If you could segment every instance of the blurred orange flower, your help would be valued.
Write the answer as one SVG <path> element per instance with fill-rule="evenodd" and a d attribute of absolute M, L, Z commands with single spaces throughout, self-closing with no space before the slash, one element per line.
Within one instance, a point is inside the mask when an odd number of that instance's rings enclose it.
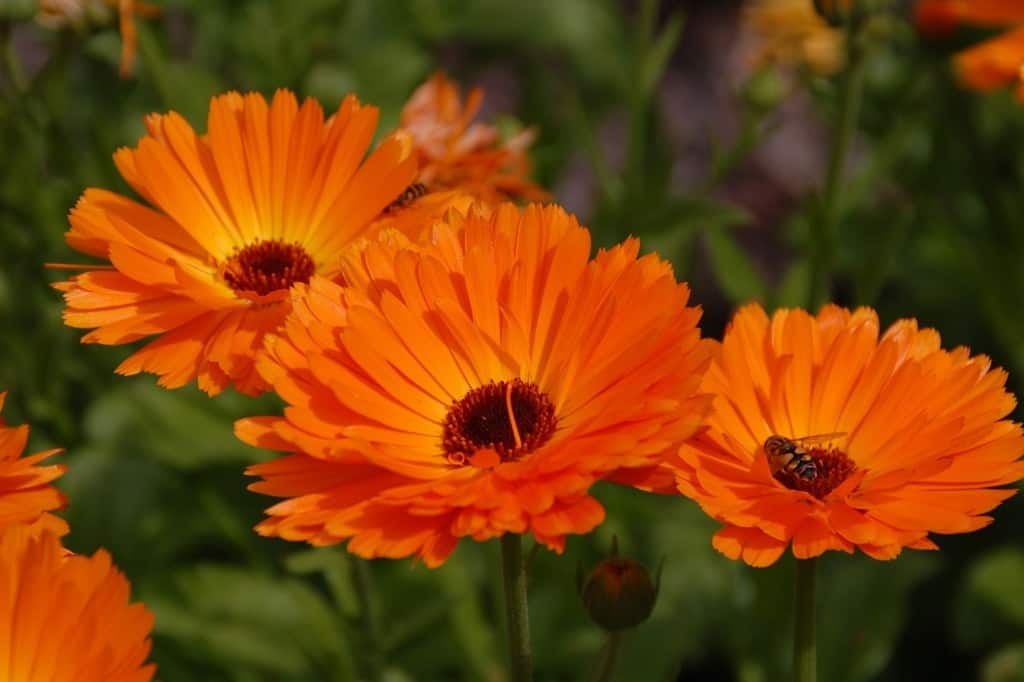
<path fill-rule="evenodd" d="M 138 14 L 145 17 L 153 17 L 159 13 L 159 8 L 151 4 L 132 0 L 40 0 L 38 8 L 37 21 L 47 27 L 58 29 L 68 25 L 83 26 L 91 16 L 103 15 L 108 7 L 116 7 L 119 15 L 119 27 L 122 37 L 122 44 L 120 62 L 120 74 L 123 79 L 129 77 L 133 70 L 136 51 L 136 32 L 133 15 Z"/>
<path fill-rule="evenodd" d="M 855 547 L 877 559 L 894 559 L 903 548 L 936 549 L 929 535 L 976 531 L 992 521 L 986 514 L 1017 490 L 1003 487 L 1024 477 L 1024 438 L 1019 425 L 1005 419 L 1016 403 L 1004 388 L 1006 372 L 991 368 L 987 356 L 970 356 L 968 349 L 941 350 L 939 334 L 908 319 L 897 322 L 880 336 L 875 311 L 863 308 L 852 312 L 828 305 L 815 317 L 801 310 L 779 310 L 770 319 L 757 304 L 739 309 L 705 378 L 703 389 L 716 394 L 708 431 L 681 448 L 678 457 L 670 460 L 681 492 L 697 501 L 710 516 L 727 525 L 714 536 L 713 545 L 725 555 L 758 567 L 774 563 L 789 545 L 797 558 L 810 558 L 829 550 L 852 552 Z M 791 459 L 768 457 L 766 441 L 774 434 L 799 447 Z M 802 443 L 794 439 L 825 434 Z"/>
<path fill-rule="evenodd" d="M 759 64 L 770 63 L 803 66 L 818 74 L 829 75 L 839 72 L 845 64 L 845 39 L 841 30 L 831 27 L 816 11 L 812 0 L 753 0 L 743 10 L 743 24 L 745 31 L 753 37 L 755 42 L 754 59 Z"/>
<path fill-rule="evenodd" d="M 271 338 L 258 369 L 288 405 L 283 417 L 259 417 L 238 421 L 235 433 L 252 445 L 294 454 L 249 468 L 263 479 L 250 489 L 288 499 L 270 508 L 258 533 L 323 545 L 349 540 L 348 550 L 365 557 L 419 557 L 430 567 L 441 565 L 463 536 L 482 541 L 508 533 L 532 533 L 538 541 L 560 552 L 567 534 L 588 532 L 603 521 L 605 511 L 587 492 L 594 482 L 624 470 L 650 468 L 697 429 L 710 400 L 697 392 L 710 347 L 698 337 L 699 308 L 687 307 L 689 288 L 676 282 L 669 265 L 653 254 L 638 258 L 638 243 L 632 239 L 590 259 L 590 233 L 560 208 L 502 205 L 491 212 L 449 213 L 449 222 L 435 226 L 431 243 L 411 248 L 395 238 L 368 243 L 347 262 L 345 288 L 314 278 L 279 334 Z"/>
<path fill-rule="evenodd" d="M 20 524 L 32 525 L 36 530 L 48 530 L 61 535 L 67 533 L 68 529 L 65 521 L 47 512 L 65 508 L 66 498 L 50 483 L 63 474 L 66 467 L 62 465 L 39 466 L 40 462 L 60 452 L 60 449 L 52 449 L 22 457 L 29 434 L 29 425 L 10 427 L 0 417 L 0 530 L 9 525 Z M 0 392 L 0 409 L 2 409 L 7 392 Z"/>
<path fill-rule="evenodd" d="M 33 538 L 22 526 L 0 531 L 0 669 L 6 682 L 147 682 L 153 678 L 155 665 L 144 665 L 151 648 L 150 634 L 154 617 L 140 604 L 129 604 L 129 582 L 111 563 L 110 555 L 101 550 L 91 557 L 70 555 L 62 548 L 56 535 L 47 532 Z"/>
<path fill-rule="evenodd" d="M 917 26 L 925 33 L 939 35 L 962 25 L 994 28 L 1008 26 L 1011 30 L 958 53 L 954 58 L 954 67 L 960 81 L 969 89 L 985 92 L 1015 85 L 1018 99 L 1024 102 L 1024 81 L 1021 76 L 1024 65 L 1024 0 L 922 0 L 914 7 Z"/>
<path fill-rule="evenodd" d="M 484 202 L 495 203 L 511 199 L 546 200 L 549 194 L 528 179 L 531 170 L 527 150 L 534 138 L 533 130 L 526 130 L 505 141 L 500 141 L 498 129 L 491 125 L 473 121 L 483 100 L 483 91 L 478 88 L 472 89 L 464 103 L 457 85 L 446 77 L 444 73 L 438 71 L 415 91 L 401 112 L 400 126 L 410 134 L 420 169 L 417 179 L 428 191 L 457 190 Z"/>
<path fill-rule="evenodd" d="M 88 189 L 71 213 L 67 243 L 82 252 L 110 260 L 113 265 L 73 266 L 91 271 L 57 284 L 66 299 L 65 321 L 70 327 L 95 328 L 82 341 L 118 345 L 153 335 L 160 335 L 117 367 L 120 374 L 156 373 L 162 386 L 176 388 L 197 379 L 200 387 L 212 396 L 231 384 L 245 394 L 258 394 L 267 388 L 253 368 L 253 357 L 262 349 L 264 334 L 277 328 L 290 309 L 290 289 L 316 275 L 337 276 L 345 247 L 369 231 L 374 220 L 412 182 L 416 167 L 405 138 L 392 135 L 363 163 L 376 126 L 378 112 L 349 95 L 329 120 L 315 101 L 307 98 L 300 106 L 292 93 L 278 90 L 269 106 L 261 95 L 230 93 L 211 100 L 207 135 L 198 135 L 177 113 L 147 117 L 148 133 L 135 149 L 120 149 L 114 159 L 123 177 L 153 208 L 106 190 Z"/>

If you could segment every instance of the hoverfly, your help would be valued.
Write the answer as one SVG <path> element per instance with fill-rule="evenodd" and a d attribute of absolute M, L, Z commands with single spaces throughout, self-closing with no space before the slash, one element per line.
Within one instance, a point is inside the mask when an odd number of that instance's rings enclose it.
<path fill-rule="evenodd" d="M 401 194 L 384 209 L 385 214 L 394 211 L 408 205 L 428 192 L 428 188 L 426 184 L 418 182 L 414 182 L 407 187 Z"/>
<path fill-rule="evenodd" d="M 781 471 L 796 475 L 805 480 L 815 480 L 818 475 L 818 468 L 813 457 L 806 451 L 805 446 L 831 441 L 847 434 L 840 432 L 807 436 L 799 438 L 787 438 L 783 436 L 773 434 L 766 439 L 763 445 L 773 477 Z"/>

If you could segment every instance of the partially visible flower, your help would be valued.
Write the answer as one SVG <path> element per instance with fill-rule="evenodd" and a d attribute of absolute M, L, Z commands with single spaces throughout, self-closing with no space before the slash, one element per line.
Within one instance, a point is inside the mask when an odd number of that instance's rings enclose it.
<path fill-rule="evenodd" d="M 954 58 L 954 69 L 961 83 L 969 89 L 984 92 L 1015 86 L 1017 98 L 1024 103 L 1024 81 L 1021 76 L 1024 65 L 1024 0 L 921 0 L 915 7 L 916 23 L 922 32 L 934 35 L 940 35 L 962 25 L 992 28 L 1008 27 L 1007 31 L 960 52 Z"/>
<path fill-rule="evenodd" d="M 235 431 L 246 443 L 290 454 L 250 468 L 249 473 L 262 477 L 250 489 L 283 498 L 256 529 L 260 534 L 325 545 L 348 541 L 348 550 L 363 557 L 419 557 L 429 566 L 441 565 L 462 537 L 482 541 L 509 533 L 530 533 L 544 545 L 561 552 L 567 534 L 587 533 L 604 520 L 604 508 L 587 493 L 593 483 L 625 470 L 650 468 L 697 430 L 710 399 L 697 391 L 709 350 L 698 332 L 699 309 L 688 306 L 689 288 L 676 282 L 669 264 L 652 255 L 638 257 L 638 243 L 633 239 L 591 258 L 590 233 L 559 207 L 515 207 L 506 203 L 492 211 L 453 212 L 433 229 L 429 244 L 404 244 L 397 232 L 349 253 L 344 288 L 315 277 L 258 364 L 261 373 L 288 405 L 283 416 L 240 420 Z"/>
<path fill-rule="evenodd" d="M 11 525 L 24 524 L 32 526 L 38 530 L 47 530 L 63 535 L 68 529 L 65 521 L 47 512 L 65 508 L 66 498 L 50 483 L 64 473 L 65 465 L 54 465 L 40 466 L 40 462 L 60 452 L 60 449 L 52 449 L 22 457 L 29 434 L 29 425 L 10 427 L 0 417 L 0 530 Z M 4 391 L 0 396 L 0 409 L 2 409 L 6 396 Z"/>
<path fill-rule="evenodd" d="M 748 305 L 735 314 L 702 387 L 716 395 L 708 431 L 683 446 L 668 465 L 675 470 L 679 491 L 698 502 L 709 515 L 726 525 L 714 537 L 713 546 L 725 555 L 758 567 L 773 564 L 790 545 L 796 558 L 815 557 L 830 549 L 851 552 L 856 548 L 877 559 L 893 559 L 904 549 L 937 549 L 929 535 L 972 532 L 992 522 L 987 513 L 1017 491 L 1009 485 L 1024 477 L 1024 438 L 1020 425 L 1005 419 L 1017 402 L 1004 388 L 1007 376 L 984 356 L 971 356 L 966 348 L 942 351 L 938 333 L 903 319 L 881 334 L 876 314 L 866 307 L 852 312 L 828 305 L 815 317 L 801 310 L 779 310 L 770 319 L 758 305 Z"/>
<path fill-rule="evenodd" d="M 351 243 L 375 230 L 374 221 L 414 179 L 415 165 L 406 140 L 390 136 L 364 161 L 379 116 L 376 107 L 363 106 L 352 95 L 327 120 L 319 104 L 308 98 L 300 106 L 292 92 L 278 91 L 269 105 L 261 95 L 230 93 L 212 99 L 206 135 L 197 134 L 177 112 L 146 117 L 148 133 L 135 149 L 119 149 L 114 160 L 125 179 L 153 208 L 106 190 L 88 189 L 71 212 L 67 242 L 74 248 L 112 264 L 73 266 L 90 271 L 55 285 L 66 297 L 65 323 L 73 327 L 94 329 L 82 341 L 115 345 L 158 336 L 116 368 L 120 374 L 156 373 L 162 386 L 175 389 L 198 378 L 199 387 L 213 396 L 229 385 L 246 394 L 260 394 L 267 386 L 253 369 L 254 357 L 262 350 L 264 334 L 276 330 L 291 308 L 291 289 L 315 276 L 337 277 L 344 252 Z"/>
<path fill-rule="evenodd" d="M 148 3 L 134 0 L 40 0 L 37 21 L 41 24 L 53 29 L 59 29 L 69 26 L 80 28 L 89 23 L 103 23 L 107 21 L 108 9 L 112 7 L 116 8 L 119 16 L 119 26 L 122 37 L 122 45 L 120 63 L 120 76 L 126 79 L 133 71 L 136 49 L 136 35 L 134 21 L 135 14 L 151 18 L 159 13 L 159 8 Z"/>
<path fill-rule="evenodd" d="M 56 535 L 45 531 L 35 537 L 23 527 L 15 526 L 0 532 L 0 669 L 4 682 L 149 682 L 155 673 L 155 665 L 144 663 L 152 647 L 149 637 L 154 617 L 140 604 L 129 604 L 129 583 L 122 573 L 112 566 L 109 554 L 102 550 L 90 557 L 71 555 L 63 549 Z"/>
<path fill-rule="evenodd" d="M 804 66 L 817 74 L 828 75 L 839 72 L 845 64 L 845 39 L 841 30 L 831 27 L 816 10 L 812 0 L 753 0 L 743 11 L 743 23 L 745 30 L 751 34 L 756 42 L 755 61 L 760 64 L 777 63 L 787 65 Z"/>
<path fill-rule="evenodd" d="M 503 142 L 497 129 L 488 123 L 473 122 L 483 98 L 483 90 L 474 88 L 463 102 L 458 86 L 441 72 L 437 72 L 414 92 L 401 112 L 400 126 L 410 134 L 420 170 L 416 180 L 430 191 L 456 190 L 485 202 L 494 203 L 512 199 L 545 200 L 549 195 L 529 179 L 530 163 L 527 151 L 534 138 L 533 130 L 525 130 Z"/>

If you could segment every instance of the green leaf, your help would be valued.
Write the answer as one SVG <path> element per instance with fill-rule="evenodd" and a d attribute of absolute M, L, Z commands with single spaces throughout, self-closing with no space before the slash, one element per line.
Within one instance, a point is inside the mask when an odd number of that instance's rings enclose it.
<path fill-rule="evenodd" d="M 968 578 L 968 589 L 987 601 L 1008 619 L 1020 626 L 1024 626 L 1024 583 L 1021 579 L 1024 574 L 1024 551 L 1014 548 L 1005 548 L 989 554 L 973 566 Z"/>
<path fill-rule="evenodd" d="M 734 304 L 755 300 L 764 301 L 766 293 L 766 286 L 764 280 L 747 254 L 725 230 L 711 230 L 706 233 L 706 244 L 718 286 Z"/>
<path fill-rule="evenodd" d="M 675 12 L 668 20 L 661 32 L 646 52 L 641 69 L 641 93 L 644 98 L 649 97 L 656 87 L 662 76 L 670 58 L 678 45 L 684 24 L 684 15 L 680 12 Z"/>
<path fill-rule="evenodd" d="M 773 307 L 799 307 L 806 304 L 810 285 L 810 270 L 807 261 L 801 259 L 793 261 L 786 270 L 772 298 Z"/>
<path fill-rule="evenodd" d="M 322 595 L 296 579 L 274 577 L 238 568 L 209 564 L 201 564 L 175 572 L 169 585 L 145 591 L 142 597 L 156 615 L 155 635 L 188 643 L 197 659 L 226 668 L 238 667 L 292 677 L 310 673 L 315 670 L 335 670 L 334 680 L 349 680 L 355 677 L 344 631 L 336 615 Z"/>
<path fill-rule="evenodd" d="M 700 230 L 722 230 L 749 224 L 751 220 L 751 215 L 745 208 L 708 197 L 698 197 L 692 196 L 674 200 L 669 203 L 668 208 L 671 213 L 673 222 L 667 224 L 676 225 L 683 225 Z"/>
<path fill-rule="evenodd" d="M 141 378 L 123 383 L 94 402 L 84 418 L 85 432 L 93 443 L 112 453 L 138 451 L 141 444 L 146 444 L 141 453 L 184 471 L 216 464 L 234 463 L 240 465 L 251 463 L 266 456 L 260 451 L 244 444 L 233 435 L 232 422 L 236 412 L 219 399 L 214 402 L 194 388 L 168 391 L 156 385 L 148 378 Z"/>

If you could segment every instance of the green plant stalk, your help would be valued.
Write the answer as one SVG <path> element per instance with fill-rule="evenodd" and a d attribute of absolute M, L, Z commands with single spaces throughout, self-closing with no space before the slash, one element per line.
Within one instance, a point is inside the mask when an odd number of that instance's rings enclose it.
<path fill-rule="evenodd" d="M 0 50 L 2 54 L 5 75 L 12 89 L 12 95 L 17 98 L 27 90 L 28 85 L 18 53 L 12 39 L 12 26 L 8 21 L 0 22 Z"/>
<path fill-rule="evenodd" d="M 844 171 L 850 147 L 856 130 L 865 71 L 865 60 L 866 52 L 859 38 L 858 26 L 853 25 L 847 33 L 848 48 L 848 66 L 844 75 L 839 105 L 839 118 L 830 150 L 825 185 L 817 214 L 811 224 L 810 263 L 810 285 L 808 295 L 808 306 L 811 311 L 815 310 L 830 298 L 835 245 L 835 233 L 841 213 L 841 189 Z"/>
<path fill-rule="evenodd" d="M 526 568 L 522 548 L 522 537 L 518 534 L 506 533 L 501 538 L 502 570 L 506 609 L 506 619 L 509 650 L 510 682 L 529 682 L 532 678 L 532 653 L 529 629 Z"/>
<path fill-rule="evenodd" d="M 614 671 L 617 664 L 623 638 L 623 631 L 609 631 L 608 638 L 605 648 L 601 664 L 594 682 L 611 682 L 614 677 Z"/>
<path fill-rule="evenodd" d="M 381 639 L 379 624 L 378 606 L 374 590 L 372 576 L 369 561 L 356 557 L 350 557 L 351 573 L 354 590 L 358 600 L 360 625 L 366 650 L 362 657 L 365 662 L 366 674 L 368 679 L 372 682 L 376 682 L 382 678 L 383 673 Z"/>
<path fill-rule="evenodd" d="M 645 170 L 645 149 L 647 134 L 647 121 L 650 105 L 649 94 L 643 90 L 643 69 L 656 24 L 658 0 L 642 0 L 634 29 L 628 98 L 628 132 L 624 181 L 625 191 L 624 201 L 619 207 L 621 220 L 630 215 L 634 215 L 646 177 Z"/>
<path fill-rule="evenodd" d="M 816 682 L 815 586 L 816 559 L 812 559 L 797 560 L 796 568 L 794 620 L 794 682 Z"/>

